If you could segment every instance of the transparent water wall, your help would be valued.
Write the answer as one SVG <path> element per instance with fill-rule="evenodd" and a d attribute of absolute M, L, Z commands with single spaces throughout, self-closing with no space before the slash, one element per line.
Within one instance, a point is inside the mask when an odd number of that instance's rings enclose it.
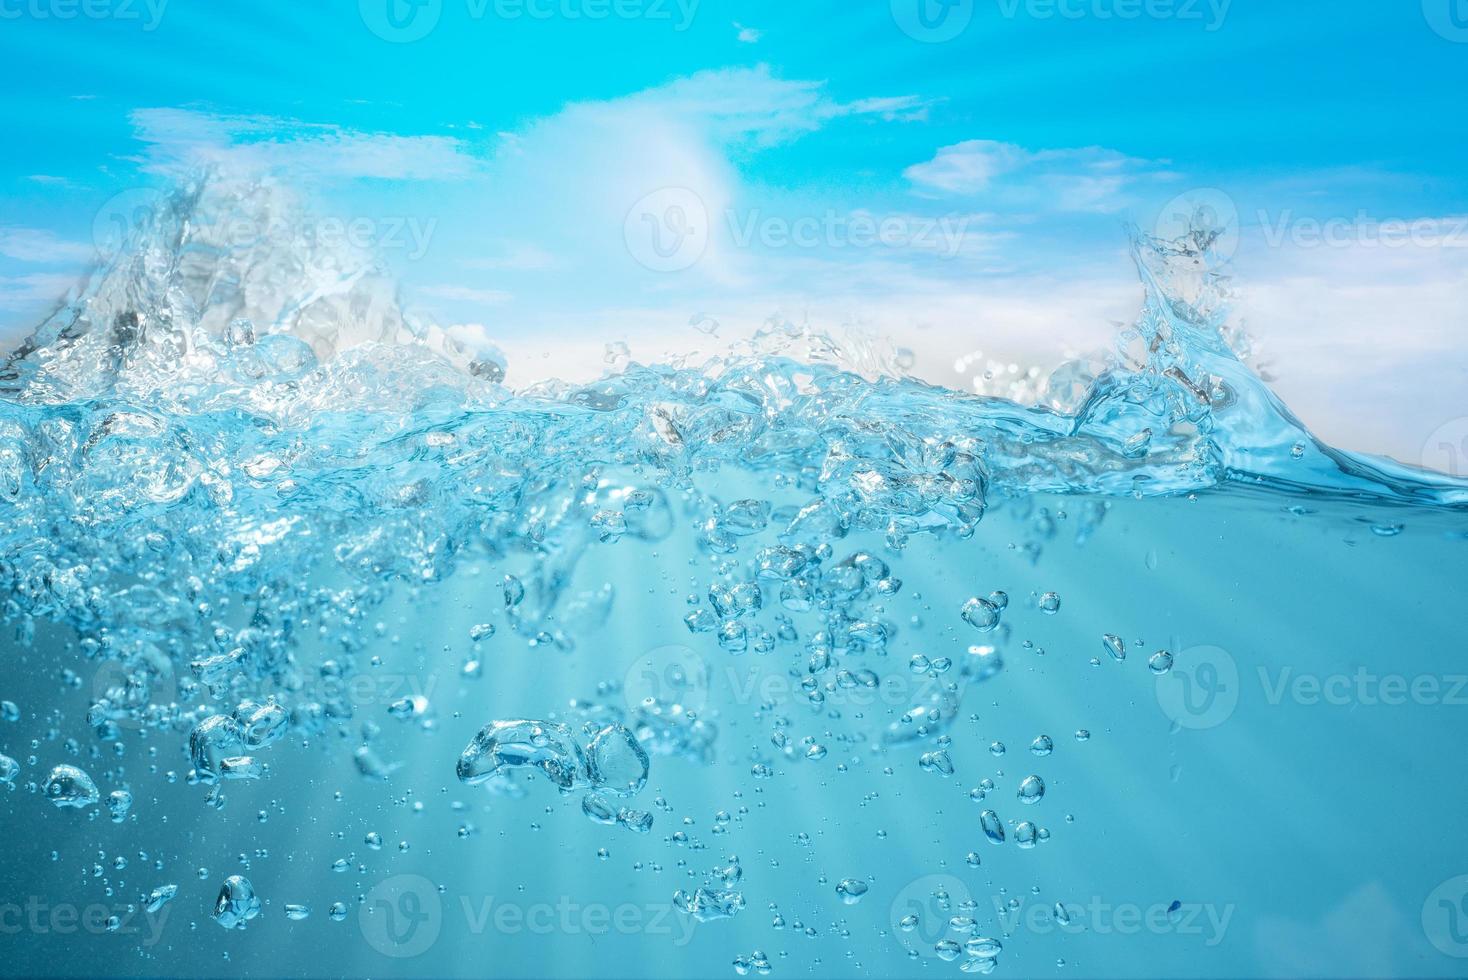
<path fill-rule="evenodd" d="M 0 577 L 5 587 L 0 776 L 3 972 L 9 975 L 386 976 L 1033 976 L 1456 975 L 1468 946 L 1468 849 L 1462 844 L 1468 680 L 1458 640 L 1468 568 L 1468 486 L 1450 478 L 1336 451 L 1313 438 L 1254 375 L 1228 322 L 1227 283 L 1211 270 L 1211 229 L 1133 245 L 1147 300 L 1109 358 L 1067 364 L 1019 401 L 954 392 L 906 377 L 900 351 L 848 350 L 839 340 L 784 322 L 710 360 L 639 363 L 613 344 L 601 381 L 507 389 L 501 361 L 401 312 L 381 281 L 324 253 L 218 249 L 209 237 L 221 217 L 273 206 L 270 190 L 211 178 L 162 200 L 79 294 L 11 355 L 0 373 Z"/>

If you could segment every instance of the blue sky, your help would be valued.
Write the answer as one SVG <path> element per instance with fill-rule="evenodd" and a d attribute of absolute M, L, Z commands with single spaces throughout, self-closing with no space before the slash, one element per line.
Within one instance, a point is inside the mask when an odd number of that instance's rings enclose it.
<path fill-rule="evenodd" d="M 1467 414 L 1468 209 L 1468 1 L 1280 2 L 1276 0 L 952 0 L 881 0 L 863 5 L 672 0 L 380 0 L 231 4 L 186 0 L 0 0 L 1 117 L 9 148 L 0 161 L 0 339 L 22 335 L 90 260 L 97 227 L 120 192 L 158 185 L 201 163 L 272 170 L 305 190 L 322 214 L 366 223 L 412 305 L 452 324 L 477 324 L 511 355 L 511 380 L 595 374 L 605 342 L 624 338 L 640 358 L 718 343 L 689 322 L 735 337 L 773 314 L 888 335 L 914 350 L 923 375 L 963 388 L 989 362 L 1052 365 L 1069 353 L 1101 347 L 1138 303 L 1126 256 L 1126 224 L 1150 228 L 1200 200 L 1236 216 L 1240 307 L 1286 397 L 1321 433 L 1345 445 L 1415 460 L 1435 429 Z"/>

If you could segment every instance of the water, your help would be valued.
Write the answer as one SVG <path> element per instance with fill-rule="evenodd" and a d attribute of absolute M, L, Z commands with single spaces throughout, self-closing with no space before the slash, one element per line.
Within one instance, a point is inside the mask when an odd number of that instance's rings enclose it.
<path fill-rule="evenodd" d="M 1035 384 L 1025 404 L 937 389 L 903 377 L 900 352 L 852 347 L 782 322 L 708 362 L 633 363 L 613 345 L 604 380 L 511 390 L 494 346 L 404 314 L 369 259 L 281 236 L 210 238 L 221 225 L 294 213 L 282 188 L 212 179 L 147 209 L 114 260 L 0 369 L 0 577 L 6 585 L 0 769 L 7 974 L 874 976 L 1456 975 L 1468 950 L 1468 849 L 1457 832 L 1468 793 L 1458 752 L 1468 696 L 1457 640 L 1468 564 L 1468 485 L 1334 449 L 1314 440 L 1247 367 L 1246 340 L 1227 325 L 1228 281 L 1210 271 L 1207 228 L 1180 242 L 1136 244 L 1148 302 L 1111 357 L 1074 362 Z"/>

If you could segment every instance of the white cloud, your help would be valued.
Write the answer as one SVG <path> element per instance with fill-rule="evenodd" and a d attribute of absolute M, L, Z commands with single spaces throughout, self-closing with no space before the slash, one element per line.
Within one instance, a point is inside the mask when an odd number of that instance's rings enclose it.
<path fill-rule="evenodd" d="M 441 136 L 411 136 L 353 131 L 336 126 L 259 115 L 222 115 L 199 110 L 172 108 L 146 108 L 133 111 L 130 118 L 137 136 L 147 147 L 143 163 L 149 171 L 168 173 L 221 164 L 253 172 L 283 171 L 296 178 L 311 177 L 344 179 L 451 180 L 472 176 L 479 170 L 479 161 L 462 140 Z"/>
<path fill-rule="evenodd" d="M 12 277 L 0 276 L 0 309 L 36 311 L 55 302 L 77 284 L 77 277 L 58 274 L 38 273 Z"/>
<path fill-rule="evenodd" d="M 422 287 L 416 291 L 420 294 L 437 298 L 484 305 L 497 305 L 513 300 L 513 294 L 504 291 L 455 285 L 434 285 Z"/>
<path fill-rule="evenodd" d="M 737 39 L 740 43 L 751 44 L 759 43 L 763 35 L 763 31 L 753 28 L 744 26 L 734 21 L 734 26 L 737 32 Z"/>
<path fill-rule="evenodd" d="M 1121 211 L 1131 202 L 1127 192 L 1137 185 L 1174 178 L 1163 162 L 1133 158 L 1114 150 L 1100 147 L 1030 150 L 1018 145 L 990 140 L 971 140 L 941 148 L 932 160 L 910 166 L 903 175 L 924 193 L 989 197 L 1021 207 L 1041 207 L 1060 211 L 1110 213 Z"/>
<path fill-rule="evenodd" d="M 91 246 L 64 240 L 48 230 L 0 226 L 0 255 L 23 262 L 41 264 L 87 264 L 95 258 L 95 251 Z"/>

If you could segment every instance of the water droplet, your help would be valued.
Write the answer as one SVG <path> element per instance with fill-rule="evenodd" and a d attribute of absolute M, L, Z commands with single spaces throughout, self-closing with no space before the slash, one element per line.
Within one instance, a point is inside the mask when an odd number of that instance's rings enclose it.
<path fill-rule="evenodd" d="M 1037 803 L 1044 797 L 1045 789 L 1043 781 L 1039 776 L 1030 775 L 1021 782 L 1017 794 L 1020 801 L 1026 804 L 1033 804 Z"/>
<path fill-rule="evenodd" d="M 1173 663 L 1173 655 L 1169 652 L 1164 650 L 1156 652 L 1152 655 L 1148 662 L 1148 666 L 1153 673 L 1160 675 L 1168 673 L 1172 669 Z"/>
<path fill-rule="evenodd" d="M 1002 822 L 995 811 L 987 809 L 981 812 L 980 818 L 981 826 L 987 838 L 995 844 L 1002 844 L 1005 840 L 1005 832 Z"/>
<path fill-rule="evenodd" d="M 988 599 L 974 597 L 966 601 L 961 610 L 961 616 L 969 625 L 982 632 L 992 631 L 1000 623 L 1000 608 Z"/>

